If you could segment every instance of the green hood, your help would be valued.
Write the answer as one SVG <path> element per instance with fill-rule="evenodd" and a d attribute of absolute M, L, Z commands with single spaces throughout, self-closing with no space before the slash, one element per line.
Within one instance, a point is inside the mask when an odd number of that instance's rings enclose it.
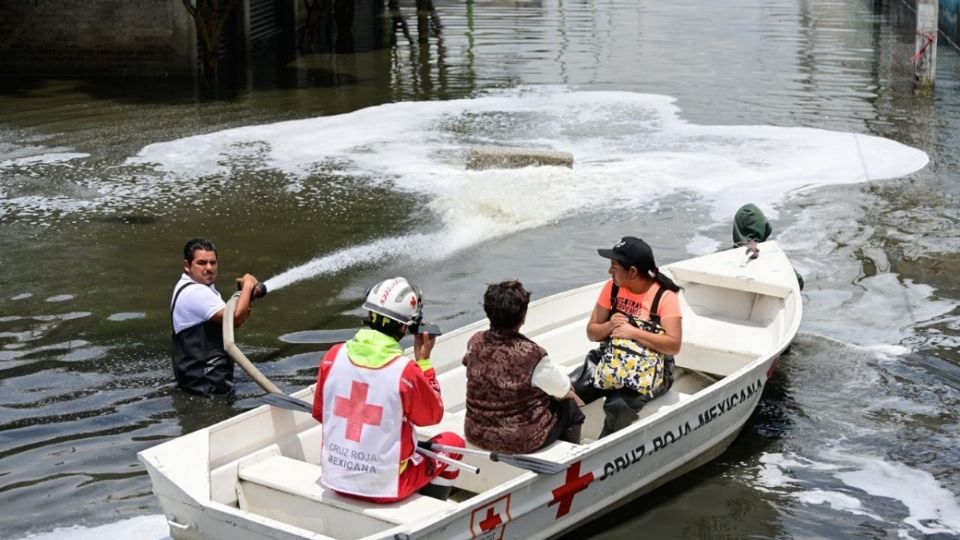
<path fill-rule="evenodd" d="M 380 332 L 369 329 L 361 329 L 354 337 L 346 342 L 347 353 L 350 360 L 356 365 L 376 369 L 382 367 L 391 360 L 403 353 L 398 341 Z"/>
<path fill-rule="evenodd" d="M 741 245 L 753 240 L 760 242 L 766 241 L 772 233 L 772 227 L 769 223 L 760 209 L 753 204 L 746 204 L 739 209 L 736 213 L 733 228 L 733 237 L 734 245 Z"/>

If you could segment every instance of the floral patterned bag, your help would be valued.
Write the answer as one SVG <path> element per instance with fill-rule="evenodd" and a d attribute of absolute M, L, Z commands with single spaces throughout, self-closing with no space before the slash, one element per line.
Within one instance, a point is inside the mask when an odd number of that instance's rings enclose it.
<path fill-rule="evenodd" d="M 651 398 L 662 393 L 665 385 L 672 383 L 672 357 L 644 347 L 632 340 L 620 338 L 611 338 L 601 343 L 599 359 L 593 372 L 592 383 L 595 388 L 606 390 L 628 388 Z M 664 333 L 657 310 L 663 290 L 662 287 L 657 293 L 651 307 L 651 320 L 647 321 L 628 316 L 630 323 L 634 326 L 650 332 L 660 334 Z M 616 285 L 612 291 L 611 306 L 615 306 L 617 289 Z"/>

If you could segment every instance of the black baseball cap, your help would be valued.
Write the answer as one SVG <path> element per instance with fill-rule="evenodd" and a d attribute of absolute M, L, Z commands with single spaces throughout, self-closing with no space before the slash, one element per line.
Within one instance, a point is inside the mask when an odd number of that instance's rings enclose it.
<path fill-rule="evenodd" d="M 632 266 L 637 268 L 642 273 L 647 273 L 656 268 L 654 257 L 651 247 L 644 240 L 630 236 L 625 236 L 616 244 L 610 249 L 598 249 L 598 254 L 602 257 L 620 262 L 624 267 L 628 269 Z"/>

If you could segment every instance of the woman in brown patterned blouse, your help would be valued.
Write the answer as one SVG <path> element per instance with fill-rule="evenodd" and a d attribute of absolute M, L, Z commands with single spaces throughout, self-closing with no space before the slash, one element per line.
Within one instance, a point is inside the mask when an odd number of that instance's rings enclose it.
<path fill-rule="evenodd" d="M 584 416 L 579 407 L 582 403 L 576 395 L 568 377 L 552 362 L 544 349 L 519 332 L 526 315 L 530 294 L 519 281 L 507 281 L 489 286 L 484 296 L 484 310 L 490 322 L 490 329 L 476 334 L 471 338 L 463 361 L 467 375 L 465 433 L 467 441 L 478 447 L 493 451 L 523 453 L 535 451 L 559 439 L 578 444 Z"/>

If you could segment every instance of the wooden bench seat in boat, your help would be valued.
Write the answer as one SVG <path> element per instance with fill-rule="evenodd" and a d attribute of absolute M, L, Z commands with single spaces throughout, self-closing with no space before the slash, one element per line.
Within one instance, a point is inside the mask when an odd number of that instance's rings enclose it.
<path fill-rule="evenodd" d="M 415 522 L 442 511 L 456 512 L 458 505 L 451 501 L 444 501 L 417 494 L 397 503 L 377 504 L 341 496 L 319 484 L 321 466 L 278 455 L 247 464 L 240 463 L 238 495 L 240 508 L 322 534 L 338 538 L 360 538 L 402 524 Z"/>

